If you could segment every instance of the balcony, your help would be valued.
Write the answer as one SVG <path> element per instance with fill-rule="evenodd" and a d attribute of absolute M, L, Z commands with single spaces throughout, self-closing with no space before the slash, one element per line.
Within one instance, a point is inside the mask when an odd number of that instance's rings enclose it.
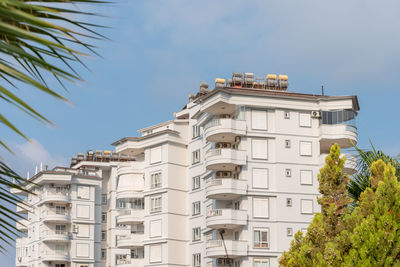
<path fill-rule="evenodd" d="M 247 213 L 245 210 L 223 209 L 217 209 L 213 210 L 208 210 L 206 218 L 206 225 L 208 228 L 219 229 L 234 229 L 246 225 L 247 221 Z"/>
<path fill-rule="evenodd" d="M 66 243 L 70 242 L 71 233 L 67 232 L 68 231 L 58 230 L 54 231 L 50 230 L 47 230 L 42 232 L 41 237 L 42 242 L 52 243 L 50 242 L 57 243 Z"/>
<path fill-rule="evenodd" d="M 357 144 L 357 129 L 354 125 L 338 124 L 334 124 L 330 125 L 322 124 L 320 127 L 320 146 L 321 152 L 329 152 L 331 146 L 336 143 L 342 148 L 347 148 L 352 147 L 352 143 Z"/>
<path fill-rule="evenodd" d="M 70 255 L 68 251 L 66 250 L 62 250 L 58 251 L 54 250 L 47 250 L 42 253 L 41 254 L 41 260 L 44 262 L 48 262 L 52 261 L 57 262 L 69 262 L 70 260 Z"/>
<path fill-rule="evenodd" d="M 29 221 L 25 219 L 21 219 L 19 220 L 18 220 L 16 224 L 16 228 L 20 231 L 25 232 L 29 229 L 27 229 L 29 222 Z"/>
<path fill-rule="evenodd" d="M 69 223 L 71 219 L 71 218 L 67 211 L 53 209 L 53 208 L 45 210 L 42 212 L 41 221 L 47 223 Z"/>
<path fill-rule="evenodd" d="M 144 219 L 144 209 L 123 209 L 119 211 L 120 215 L 117 218 L 117 223 L 120 224 L 139 224 L 143 223 Z"/>
<path fill-rule="evenodd" d="M 211 149 L 207 151 L 205 161 L 206 168 L 210 170 L 231 171 L 235 170 L 236 166 L 241 166 L 246 164 L 246 151 L 241 150 L 237 150 L 229 148 L 221 148 L 219 149 Z"/>
<path fill-rule="evenodd" d="M 240 257 L 247 256 L 247 241 L 225 240 L 226 241 L 218 240 L 209 240 L 206 244 L 206 256 L 212 258 L 224 258 L 228 256 L 230 258 L 236 258 Z"/>
<path fill-rule="evenodd" d="M 348 174 L 351 175 L 357 172 L 357 160 L 356 156 L 350 154 L 344 153 L 346 154 L 341 154 L 340 157 L 346 156 L 346 159 L 344 166 L 343 171 L 344 172 Z M 325 165 L 325 159 L 328 154 L 321 154 L 320 156 L 320 160 L 321 164 Z"/>
<path fill-rule="evenodd" d="M 25 200 L 23 201 L 16 206 L 16 212 L 20 214 L 27 214 L 32 211 L 32 208 Z"/>
<path fill-rule="evenodd" d="M 66 204 L 70 202 L 70 195 L 68 190 L 58 190 L 54 188 L 49 188 L 41 195 L 41 199 L 40 204 L 51 203 L 59 203 Z"/>
<path fill-rule="evenodd" d="M 17 256 L 16 259 L 15 263 L 16 265 L 14 266 L 19 267 L 25 267 L 29 266 L 28 263 L 28 257 L 26 256 Z"/>
<path fill-rule="evenodd" d="M 238 179 L 228 178 L 222 178 L 218 179 L 208 179 L 206 183 L 206 197 L 211 199 L 222 200 L 231 200 L 236 198 L 241 195 L 246 195 L 247 191 L 247 181 Z"/>
<path fill-rule="evenodd" d="M 204 134 L 207 141 L 216 142 L 234 142 L 236 137 L 237 136 L 241 136 L 246 134 L 246 121 L 242 120 L 238 120 L 229 118 L 223 118 L 219 119 L 215 118 L 208 122 L 204 126 Z"/>
<path fill-rule="evenodd" d="M 117 237 L 117 247 L 120 248 L 128 248 L 143 247 L 144 233 L 138 233 L 140 232 L 136 233 L 131 233 L 130 235 L 118 236 Z"/>

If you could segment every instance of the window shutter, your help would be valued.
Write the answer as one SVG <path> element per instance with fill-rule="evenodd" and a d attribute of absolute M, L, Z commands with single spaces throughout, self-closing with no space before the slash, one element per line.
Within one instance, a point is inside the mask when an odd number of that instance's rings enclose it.
<path fill-rule="evenodd" d="M 252 158 L 257 159 L 268 159 L 268 140 L 266 139 L 252 139 Z"/>
<path fill-rule="evenodd" d="M 252 110 L 251 115 L 251 121 L 252 129 L 261 130 L 267 130 L 267 111 L 265 110 Z"/>
<path fill-rule="evenodd" d="M 253 198 L 253 217 L 266 218 L 270 217 L 269 216 L 269 207 L 268 202 L 269 202 L 268 198 Z"/>
<path fill-rule="evenodd" d="M 268 169 L 262 169 L 254 168 L 252 171 L 252 176 L 253 188 L 263 188 L 267 189 L 268 187 Z"/>

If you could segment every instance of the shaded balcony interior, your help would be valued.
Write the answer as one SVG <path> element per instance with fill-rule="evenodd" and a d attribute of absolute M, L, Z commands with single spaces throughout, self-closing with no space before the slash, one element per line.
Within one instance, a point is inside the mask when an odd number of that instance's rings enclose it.
<path fill-rule="evenodd" d="M 140 248 L 134 248 L 130 249 L 130 253 L 128 254 L 116 254 L 115 258 L 116 264 L 117 265 L 141 266 L 144 265 L 144 258 L 145 254 L 144 247 Z"/>
<path fill-rule="evenodd" d="M 123 199 L 118 199 L 117 202 L 117 207 L 119 211 L 119 215 L 117 217 L 117 223 L 120 224 L 125 225 L 129 225 L 142 224 L 144 219 L 144 209 L 145 207 L 144 202 L 144 198 L 125 198 Z"/>

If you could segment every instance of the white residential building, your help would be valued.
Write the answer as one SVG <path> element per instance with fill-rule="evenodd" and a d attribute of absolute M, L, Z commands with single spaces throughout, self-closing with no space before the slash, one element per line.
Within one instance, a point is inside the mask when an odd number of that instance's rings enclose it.
<path fill-rule="evenodd" d="M 127 137 L 112 143 L 116 151 L 80 154 L 72 160 L 71 168 L 56 168 L 51 171 L 41 171 L 32 178 L 33 183 L 26 186 L 37 195 L 30 195 L 24 200 L 32 206 L 27 209 L 17 207 L 17 211 L 28 214 L 25 222 L 27 235 L 17 240 L 16 266 L 39 267 L 49 266 L 60 267 L 131 266 L 258 267 L 277 266 L 279 256 L 286 250 L 297 231 L 305 231 L 315 212 L 320 210 L 317 200 L 318 190 L 317 176 L 331 145 L 336 142 L 344 149 L 357 142 L 357 132 L 354 122 L 359 106 L 356 96 L 331 96 L 300 94 L 287 91 L 287 77 L 268 75 L 266 81 L 255 81 L 251 74 L 235 74 L 231 80 L 216 79 L 216 89 L 210 91 L 204 83 L 196 96 L 191 96 L 186 106 L 175 114 L 173 120 L 140 130 L 141 137 Z M 345 171 L 352 174 L 356 168 L 356 160 L 348 154 Z"/>

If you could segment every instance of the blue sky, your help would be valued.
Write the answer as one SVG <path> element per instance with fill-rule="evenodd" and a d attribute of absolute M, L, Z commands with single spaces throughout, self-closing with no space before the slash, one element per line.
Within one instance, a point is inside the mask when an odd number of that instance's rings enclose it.
<path fill-rule="evenodd" d="M 5 140 L 17 153 L 19 157 L 13 157 L 4 151 L 0 153 L 13 167 L 23 175 L 28 171 L 33 173 L 35 165 L 42 161 L 51 166 L 67 163 L 72 155 L 91 149 L 112 149 L 110 144 L 121 137 L 137 135 L 137 129 L 168 120 L 186 104 L 188 94 L 197 91 L 200 80 L 212 84 L 215 77 L 229 77 L 233 71 L 256 73 L 257 77 L 269 73 L 289 74 L 290 91 L 319 94 L 323 84 L 327 95 L 358 95 L 361 108 L 357 121 L 360 147 L 368 147 L 370 139 L 376 147 L 392 155 L 400 154 L 399 123 L 400 76 L 398 67 L 400 63 L 400 2 L 395 0 L 382 2 L 366 0 L 342 1 L 319 1 L 315 0 L 291 1 L 249 1 L 221 0 L 217 1 L 125 0 L 110 8 L 102 9 L 109 17 L 100 21 L 113 29 L 101 31 L 113 41 L 97 42 L 102 59 L 93 56 L 85 60 L 91 71 L 81 69 L 85 82 L 79 86 L 69 85 L 69 94 L 61 90 L 74 104 L 68 105 L 27 88 L 21 87 L 21 94 L 58 126 L 49 128 L 42 125 L 10 107 L 2 111 L 20 127 L 34 142 L 30 144 L 1 127 L 1 140 Z M 0 260 L 10 266 L 14 266 L 14 253 L 11 249 L 9 254 L 0 256 Z"/>

